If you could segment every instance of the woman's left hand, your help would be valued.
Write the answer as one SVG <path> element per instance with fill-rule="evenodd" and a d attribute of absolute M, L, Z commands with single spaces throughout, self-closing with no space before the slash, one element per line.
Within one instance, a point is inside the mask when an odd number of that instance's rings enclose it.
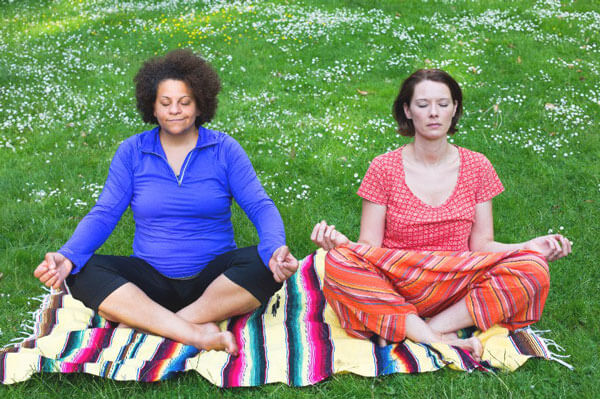
<path fill-rule="evenodd" d="M 274 280 L 280 283 L 286 280 L 294 274 L 298 268 L 298 262 L 293 255 L 289 252 L 289 248 L 285 245 L 283 245 L 276 250 L 269 261 L 269 267 L 273 274 Z"/>
<path fill-rule="evenodd" d="M 538 252 L 545 256 L 548 262 L 550 262 L 561 258 L 571 253 L 571 243 L 569 239 L 559 234 L 551 234 L 549 235 L 537 237 L 524 243 L 524 249 L 533 250 Z"/>

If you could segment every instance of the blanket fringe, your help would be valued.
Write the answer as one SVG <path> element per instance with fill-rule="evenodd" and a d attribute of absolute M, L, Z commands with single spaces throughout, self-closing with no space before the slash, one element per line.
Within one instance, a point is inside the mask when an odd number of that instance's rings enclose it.
<path fill-rule="evenodd" d="M 529 327 L 528 326 L 525 330 L 534 335 L 540 342 L 544 349 L 549 355 L 548 359 L 556 362 L 566 367 L 572 371 L 574 370 L 574 366 L 561 359 L 570 358 L 570 355 L 563 355 L 556 353 L 556 351 L 565 352 L 565 349 L 554 341 L 553 339 L 543 337 L 543 333 L 544 334 L 552 330 L 534 330 Z M 555 347 L 555 351 L 550 350 L 550 346 Z"/>
<path fill-rule="evenodd" d="M 47 308 L 47 304 L 51 296 L 59 293 L 53 289 L 42 286 L 42 289 L 47 293 L 29 298 L 29 300 L 40 302 L 38 309 L 26 313 L 32 316 L 31 319 L 23 321 L 20 325 L 20 331 L 18 331 L 17 336 L 9 340 L 7 344 L 0 348 L 0 350 L 17 346 L 26 341 L 37 338 L 39 334 L 38 325 L 40 316 L 43 310 Z"/>

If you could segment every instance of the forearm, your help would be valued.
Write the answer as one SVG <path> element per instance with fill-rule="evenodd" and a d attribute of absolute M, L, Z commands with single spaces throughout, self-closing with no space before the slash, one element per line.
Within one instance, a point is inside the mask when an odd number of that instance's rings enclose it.
<path fill-rule="evenodd" d="M 356 242 L 349 241 L 349 244 L 360 244 L 367 245 L 373 247 L 379 247 L 381 246 L 381 242 L 376 240 L 365 238 L 359 237 L 358 241 Z"/>
<path fill-rule="evenodd" d="M 258 251 L 261 258 L 267 267 L 270 259 L 275 251 L 282 246 L 286 244 L 286 239 L 284 225 L 280 213 L 272 201 L 268 197 L 262 200 L 263 205 L 259 207 L 255 207 L 253 213 L 247 213 L 247 215 L 256 228 L 259 238 Z"/>
<path fill-rule="evenodd" d="M 486 241 L 472 242 L 470 248 L 471 251 L 484 252 L 504 252 L 524 249 L 524 243 L 503 243 L 492 240 L 484 240 Z"/>
<path fill-rule="evenodd" d="M 109 237 L 117 223 L 120 215 L 108 215 L 104 212 L 100 212 L 95 208 L 81 220 L 70 239 L 57 251 L 72 261 L 73 265 L 72 273 L 78 273 L 93 254 Z"/>

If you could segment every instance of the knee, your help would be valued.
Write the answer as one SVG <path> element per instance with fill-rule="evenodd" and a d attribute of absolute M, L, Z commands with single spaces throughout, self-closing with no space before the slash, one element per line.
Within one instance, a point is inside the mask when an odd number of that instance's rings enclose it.
<path fill-rule="evenodd" d="M 540 291 L 543 293 L 547 293 L 550 286 L 550 279 L 549 268 L 546 260 L 541 256 L 533 254 L 529 254 L 522 259 L 522 263 L 519 268 L 522 273 L 529 282 Z"/>
<path fill-rule="evenodd" d="M 344 274 L 343 271 L 350 267 L 360 267 L 362 262 L 358 262 L 356 258 L 357 255 L 352 250 L 343 246 L 334 248 L 328 251 L 325 257 L 324 264 L 325 276 Z"/>
<path fill-rule="evenodd" d="M 346 246 L 340 246 L 329 250 L 326 254 L 326 259 L 341 259 L 339 258 L 347 259 L 351 258 L 354 253 L 355 252 L 348 247 Z"/>

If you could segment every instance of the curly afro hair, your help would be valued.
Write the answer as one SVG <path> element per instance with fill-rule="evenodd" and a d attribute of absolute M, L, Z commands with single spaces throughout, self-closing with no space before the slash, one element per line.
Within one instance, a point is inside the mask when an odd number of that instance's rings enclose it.
<path fill-rule="evenodd" d="M 144 123 L 159 124 L 154 114 L 154 107 L 159 83 L 168 79 L 183 81 L 189 86 L 194 97 L 199 113 L 195 121 L 196 128 L 210 121 L 214 116 L 218 105 L 217 95 L 221 88 L 220 79 L 209 63 L 189 50 L 180 49 L 171 51 L 162 57 L 157 57 L 147 60 L 140 69 L 134 78 L 136 93 L 137 107 L 140 112 Z"/>

